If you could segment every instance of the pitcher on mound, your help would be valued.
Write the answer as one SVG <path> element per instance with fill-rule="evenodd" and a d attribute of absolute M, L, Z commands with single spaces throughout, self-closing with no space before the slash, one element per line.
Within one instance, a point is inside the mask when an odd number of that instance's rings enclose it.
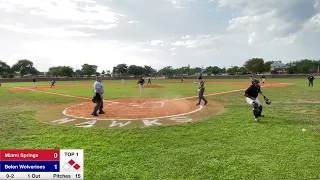
<path fill-rule="evenodd" d="M 144 85 L 145 81 L 141 75 L 140 79 L 139 79 L 137 84 L 139 84 L 140 92 L 141 95 L 144 87 Z"/>
<path fill-rule="evenodd" d="M 33 81 L 33 88 L 37 88 L 36 81 L 36 79 L 34 77 L 32 81 Z"/>

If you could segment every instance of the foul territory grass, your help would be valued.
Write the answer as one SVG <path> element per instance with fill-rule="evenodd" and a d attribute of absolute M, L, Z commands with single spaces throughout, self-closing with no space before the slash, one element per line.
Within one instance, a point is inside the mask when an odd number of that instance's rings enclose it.
<path fill-rule="evenodd" d="M 315 80 L 315 87 L 308 89 L 306 79 L 296 79 L 294 80 L 283 80 L 278 82 L 296 82 L 295 86 L 283 88 L 263 88 L 264 93 L 274 102 L 269 106 L 263 104 L 266 117 L 259 122 L 253 120 L 251 107 L 245 103 L 243 92 L 236 92 L 207 98 L 225 104 L 225 111 L 221 116 L 194 123 L 163 127 L 157 127 L 138 129 L 105 129 L 95 128 L 87 129 L 72 127 L 46 125 L 36 120 L 34 115 L 37 110 L 53 105 L 76 102 L 80 100 L 35 92 L 12 92 L 0 87 L 0 149 L 27 149 L 31 148 L 44 149 L 85 149 L 85 173 L 86 179 L 98 180 L 103 179 L 260 179 L 320 179 L 320 95 L 319 97 L 320 87 Z M 195 95 L 195 86 L 189 85 L 163 84 L 164 89 L 145 89 L 146 96 L 155 97 L 160 94 L 183 96 Z M 108 97 L 134 97 L 139 89 L 133 89 L 131 85 L 116 85 L 107 87 Z M 79 95 L 85 95 L 92 93 L 90 87 L 83 87 L 78 90 L 75 88 L 53 89 L 50 91 Z M 207 85 L 208 91 L 216 92 L 242 88 L 237 86 L 223 85 Z M 9 86 L 20 86 L 20 83 L 13 83 Z"/>

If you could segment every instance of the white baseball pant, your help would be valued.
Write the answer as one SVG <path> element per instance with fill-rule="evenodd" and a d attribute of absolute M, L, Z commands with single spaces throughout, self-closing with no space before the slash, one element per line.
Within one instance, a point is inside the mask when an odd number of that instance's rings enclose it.
<path fill-rule="evenodd" d="M 260 107 L 261 104 L 258 98 L 257 98 L 254 100 L 248 97 L 247 96 L 246 100 L 248 104 L 252 105 L 253 103 L 254 102 L 258 104 Z"/>
<path fill-rule="evenodd" d="M 144 86 L 143 84 L 139 84 L 140 92 L 141 94 Z"/>

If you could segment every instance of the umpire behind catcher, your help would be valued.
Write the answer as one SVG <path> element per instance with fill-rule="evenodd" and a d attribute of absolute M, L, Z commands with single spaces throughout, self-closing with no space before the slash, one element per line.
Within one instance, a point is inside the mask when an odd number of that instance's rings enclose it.
<path fill-rule="evenodd" d="M 94 108 L 93 112 L 92 113 L 93 116 L 97 116 L 97 113 L 99 109 L 99 114 L 104 114 L 105 112 L 103 110 L 103 99 L 104 89 L 102 83 L 102 79 L 101 77 L 97 77 L 97 79 L 95 83 L 94 84 L 94 96 L 92 100 L 92 101 L 97 104 L 96 105 Z"/>

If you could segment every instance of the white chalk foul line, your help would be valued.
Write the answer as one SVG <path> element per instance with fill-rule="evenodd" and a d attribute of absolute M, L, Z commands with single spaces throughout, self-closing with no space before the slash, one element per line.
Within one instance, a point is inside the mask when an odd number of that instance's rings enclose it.
<path fill-rule="evenodd" d="M 56 95 L 65 97 L 69 97 L 74 98 L 86 100 L 91 100 L 93 99 L 89 98 L 78 96 L 71 95 L 58 93 L 52 92 L 43 91 L 34 89 L 31 89 L 19 87 L 13 87 L 15 88 L 25 90 L 31 91 L 44 93 L 47 94 Z M 104 102 L 116 102 L 114 101 L 107 101 L 107 100 Z"/>
<path fill-rule="evenodd" d="M 67 114 L 68 107 L 63 112 L 64 115 L 70 117 L 78 119 L 96 120 L 129 120 L 127 121 L 134 120 L 138 120 L 145 119 L 143 120 L 154 119 L 158 119 L 169 118 L 173 117 L 182 116 L 194 113 L 200 111 L 203 107 L 204 106 L 200 106 L 197 110 L 186 113 L 169 116 L 155 117 L 149 118 L 131 119 L 108 119 L 92 118 L 80 117 Z M 165 102 L 173 101 L 178 100 L 182 100 L 194 98 L 199 97 L 197 96 L 191 96 L 193 97 L 175 98 L 170 100 L 166 100 L 153 102 L 151 103 L 162 103 L 162 107 L 163 106 Z M 212 96 L 224 94 L 228 94 L 229 93 L 243 91 L 247 89 L 236 89 L 238 90 L 234 90 L 228 91 L 215 93 L 211 94 L 207 94 L 206 96 Z M 269 85 L 264 85 L 266 86 L 262 86 L 260 87 L 265 87 Z M 74 107 L 79 106 L 77 105 L 73 106 L 71 107 Z M 80 105 L 82 105 L 81 103 Z"/>
<path fill-rule="evenodd" d="M 62 113 L 66 116 L 78 119 L 95 120 L 109 120 L 107 121 L 116 120 L 114 121 L 119 120 L 123 121 L 140 120 L 151 120 L 160 119 L 176 117 L 183 116 L 195 113 L 201 110 L 204 107 L 201 105 L 200 104 L 199 108 L 193 111 L 192 111 L 185 113 L 173 115 L 168 116 L 152 117 L 143 118 L 131 119 L 110 119 L 94 118 L 89 118 L 78 116 L 69 115 L 67 112 L 67 110 L 70 108 L 66 108 Z M 83 104 L 81 104 L 77 105 L 71 107 L 75 107 L 81 105 Z"/>
<path fill-rule="evenodd" d="M 91 98 L 89 98 L 77 96 L 70 95 L 58 93 L 52 92 L 43 91 L 39 90 L 26 88 L 18 87 L 13 87 L 19 89 L 27 90 L 44 93 L 46 94 L 57 95 L 67 97 L 82 99 L 87 100 L 91 100 Z M 192 96 L 188 97 L 180 98 L 175 98 L 168 100 L 154 101 L 154 103 L 163 103 L 171 101 L 179 100 L 183 100 L 196 98 L 199 96 Z M 233 90 L 221 92 L 210 94 L 206 94 L 203 96 L 213 96 L 230 93 L 242 91 L 247 89 L 236 89 L 238 90 Z M 265 85 L 260 87 L 265 87 L 270 86 L 283 84 L 292 85 L 292 83 L 276 83 L 278 84 Z M 104 100 L 104 102 L 122 103 L 128 103 L 126 102 L 120 102 L 108 100 Z"/>
<path fill-rule="evenodd" d="M 244 91 L 248 88 L 244 88 L 242 89 L 232 90 L 228 91 L 220 92 L 210 94 L 206 94 L 203 96 L 213 96 L 225 94 L 236 92 L 243 91 Z M 184 100 L 189 99 L 198 98 L 198 96 L 189 96 L 191 97 L 175 98 L 167 100 L 157 101 L 155 102 L 168 102 L 178 100 Z M 269 85 L 264 85 L 260 87 L 264 87 L 276 85 L 281 84 L 279 83 L 275 84 Z M 291 86 L 291 83 L 281 83 L 284 84 L 288 84 L 288 85 L 290 84 Z"/>
<path fill-rule="evenodd" d="M 169 118 L 173 117 L 182 116 L 194 113 L 200 111 L 203 107 L 204 106 L 200 106 L 198 109 L 187 113 L 180 114 L 168 116 L 154 117 L 150 118 L 130 119 L 98 119 L 99 120 L 139 120 L 144 119 L 144 120 Z M 57 93 L 53 92 L 48 92 L 39 90 L 24 88 L 18 87 L 14 87 L 16 88 L 25 90 L 29 90 L 37 92 L 40 92 L 48 94 L 57 95 L 67 97 L 77 98 L 79 99 L 90 100 L 92 99 L 88 98 L 77 96 L 70 95 Z M 152 103 L 162 103 L 162 108 L 165 102 L 166 102 L 178 100 L 182 100 L 196 98 L 199 96 L 191 96 L 189 97 L 179 98 L 175 98 L 170 100 L 166 100 L 151 102 Z M 233 90 L 229 91 L 221 92 L 211 94 L 207 94 L 204 96 L 212 96 L 224 94 L 228 94 L 229 93 L 242 91 L 247 89 L 236 89 L 238 90 Z M 66 116 L 79 119 L 96 120 L 98 118 L 90 118 L 80 117 L 74 116 L 67 114 L 67 110 L 71 107 L 68 108 L 66 108 L 62 113 Z M 103 102 L 110 102 L 114 104 L 115 103 L 119 103 L 121 102 L 103 100 L 105 101 Z M 293 84 L 291 83 L 277 83 L 280 84 Z M 263 85 L 265 86 L 260 86 L 262 87 L 271 86 L 273 85 Z M 77 107 L 75 106 L 83 105 L 81 104 L 73 106 L 72 107 Z M 276 85 L 278 84 L 273 84 Z"/>

